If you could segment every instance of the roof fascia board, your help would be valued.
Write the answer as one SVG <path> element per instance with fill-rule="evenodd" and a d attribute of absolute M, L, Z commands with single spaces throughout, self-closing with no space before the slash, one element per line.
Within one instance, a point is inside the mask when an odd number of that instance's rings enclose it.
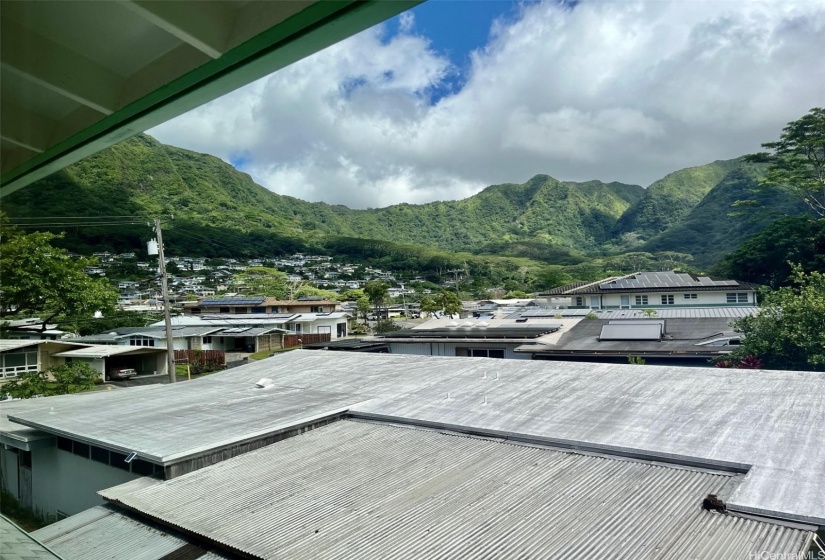
<path fill-rule="evenodd" d="M 220 58 L 212 60 L 155 90 L 6 173 L 0 179 L 0 199 L 73 163 L 186 112 L 310 55 L 419 4 L 424 0 L 400 0 L 389 2 L 379 0 L 320 1 L 225 53 Z"/>

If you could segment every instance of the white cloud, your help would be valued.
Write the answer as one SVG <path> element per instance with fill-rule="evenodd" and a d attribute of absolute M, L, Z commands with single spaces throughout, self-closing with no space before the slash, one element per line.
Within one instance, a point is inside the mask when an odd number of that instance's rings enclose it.
<path fill-rule="evenodd" d="M 760 143 L 775 139 L 783 125 L 824 102 L 825 2 L 734 1 L 730 2 L 594 2 L 584 1 L 571 8 L 557 3 L 527 4 L 517 22 L 495 22 L 488 46 L 474 53 L 465 85 L 459 91 L 432 104 L 433 89 L 457 70 L 435 50 L 427 39 L 416 34 L 413 14 L 401 17 L 399 34 L 387 41 L 382 27 L 369 30 L 149 132 L 163 141 L 216 155 L 228 161 L 244 158 L 243 169 L 272 191 L 302 198 L 361 207 L 466 197 L 491 183 L 522 182 L 538 172 L 569 180 L 601 179 L 647 184 L 673 170 L 755 151 Z"/>

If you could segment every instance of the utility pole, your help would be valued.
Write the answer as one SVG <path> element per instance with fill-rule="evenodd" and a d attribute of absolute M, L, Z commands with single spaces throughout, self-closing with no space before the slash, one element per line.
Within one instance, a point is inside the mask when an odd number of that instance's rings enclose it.
<path fill-rule="evenodd" d="M 173 335 L 172 330 L 166 268 L 164 254 L 164 248 L 162 236 L 161 220 L 155 219 L 155 228 L 157 236 L 159 260 L 159 268 L 161 279 L 162 298 L 164 307 L 164 313 L 166 333 L 167 349 L 167 364 L 170 384 L 176 382 L 176 376 L 174 350 Z"/>

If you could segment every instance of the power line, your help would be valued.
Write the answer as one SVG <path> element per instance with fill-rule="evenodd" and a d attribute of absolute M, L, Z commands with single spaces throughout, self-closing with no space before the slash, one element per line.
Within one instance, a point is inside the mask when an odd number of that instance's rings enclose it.
<path fill-rule="evenodd" d="M 151 220 L 155 218 L 147 216 L 145 217 L 132 214 L 130 215 L 112 215 L 90 216 L 50 216 L 26 217 L 8 218 L 9 221 L 24 220 L 41 220 L 60 219 L 83 220 L 106 219 L 125 218 L 134 219 Z"/>

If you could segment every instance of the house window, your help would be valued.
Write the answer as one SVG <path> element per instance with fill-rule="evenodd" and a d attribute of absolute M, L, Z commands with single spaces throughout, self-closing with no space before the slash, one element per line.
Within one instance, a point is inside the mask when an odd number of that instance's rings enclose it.
<path fill-rule="evenodd" d="M 206 336 L 204 337 L 203 338 L 203 344 L 211 344 L 212 342 L 212 337 L 210 336 Z"/>
<path fill-rule="evenodd" d="M 318 326 L 317 329 L 317 333 L 320 334 L 331 334 L 331 326 Z"/>
<path fill-rule="evenodd" d="M 32 455 L 31 451 L 27 451 L 21 450 L 19 453 L 19 464 L 24 467 L 31 469 L 32 467 Z"/>
<path fill-rule="evenodd" d="M 749 299 L 748 298 L 748 293 L 726 293 L 726 303 L 748 303 Z"/>
<path fill-rule="evenodd" d="M 575 306 L 578 307 L 583 307 L 584 305 L 584 298 L 580 296 L 577 296 L 575 299 Z"/>
<path fill-rule="evenodd" d="M 323 313 L 323 307 L 321 306 L 311 306 L 310 308 L 310 312 L 315 313 Z"/>
<path fill-rule="evenodd" d="M 257 307 L 252 307 L 251 312 L 257 314 L 262 314 L 266 313 L 266 308 L 264 307 L 259 307 L 261 306 Z"/>
<path fill-rule="evenodd" d="M 635 298 L 635 305 L 648 305 L 648 296 L 646 295 L 636 295 Z"/>
<path fill-rule="evenodd" d="M 136 346 L 155 347 L 155 341 L 153 338 L 145 337 L 131 337 L 130 340 L 130 346 Z"/>
<path fill-rule="evenodd" d="M 248 313 L 248 309 L 250 308 L 244 307 L 238 307 L 234 309 L 234 313 L 237 314 L 244 314 Z"/>
<path fill-rule="evenodd" d="M 219 313 L 230 313 L 230 308 L 228 307 L 220 307 L 219 309 Z"/>
<path fill-rule="evenodd" d="M 695 293 L 685 293 L 684 295 L 684 299 L 687 300 L 693 300 L 697 299 L 697 294 Z"/>
<path fill-rule="evenodd" d="M 38 371 L 37 354 L 37 350 L 27 349 L 18 350 L 10 351 L 0 355 L 0 377 L 14 377 L 23 372 L 30 371 Z"/>
<path fill-rule="evenodd" d="M 661 304 L 664 305 L 674 305 L 674 295 L 672 294 L 664 294 L 662 295 L 661 296 Z"/>
<path fill-rule="evenodd" d="M 196 307 L 191 309 L 191 314 L 196 315 L 202 314 L 201 313 L 201 309 Z"/>
<path fill-rule="evenodd" d="M 470 349 L 470 357 L 478 357 L 497 358 L 504 359 L 504 349 Z"/>

